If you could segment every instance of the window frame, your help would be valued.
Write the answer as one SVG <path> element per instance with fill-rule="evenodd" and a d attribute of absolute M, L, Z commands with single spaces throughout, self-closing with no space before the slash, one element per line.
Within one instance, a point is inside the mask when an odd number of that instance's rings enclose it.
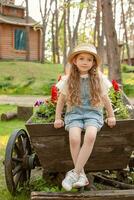
<path fill-rule="evenodd" d="M 16 30 L 20 30 L 24 32 L 25 32 L 25 28 L 15 27 L 14 26 L 13 33 L 13 49 L 17 52 L 23 52 L 21 53 L 26 52 L 26 47 L 25 45 L 25 49 L 16 49 L 15 46 L 15 41 L 16 43 L 15 36 L 15 32 Z M 25 41 L 26 43 L 26 39 L 25 37 Z"/>

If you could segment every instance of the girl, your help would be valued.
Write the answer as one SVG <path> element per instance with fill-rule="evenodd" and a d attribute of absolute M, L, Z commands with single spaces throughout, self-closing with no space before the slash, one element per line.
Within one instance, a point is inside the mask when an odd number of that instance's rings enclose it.
<path fill-rule="evenodd" d="M 60 89 L 60 93 L 57 104 L 56 111 L 54 126 L 56 128 L 61 128 L 64 124 L 64 123 L 61 117 L 62 111 L 66 101 L 67 110 L 65 115 L 65 128 L 69 133 L 70 150 L 74 165 L 74 169 L 70 171 L 66 174 L 65 178 L 62 182 L 62 185 L 65 190 L 70 191 L 74 187 L 81 187 L 89 184 L 88 180 L 84 172 L 84 167 L 88 159 L 91 154 L 93 148 L 97 133 L 103 125 L 103 117 L 102 106 L 106 107 L 107 115 L 107 122 L 110 127 L 113 127 L 116 123 L 114 113 L 109 99 L 107 94 L 107 90 L 105 85 L 101 74 L 98 70 L 98 66 L 101 64 L 101 60 L 95 49 L 94 45 L 85 44 L 81 44 L 75 48 L 73 52 L 68 56 L 68 61 L 71 65 L 70 72 L 66 79 L 64 76 L 64 82 Z M 82 146 L 80 148 L 81 140 L 81 132 L 84 128 L 85 132 L 84 139 Z"/>

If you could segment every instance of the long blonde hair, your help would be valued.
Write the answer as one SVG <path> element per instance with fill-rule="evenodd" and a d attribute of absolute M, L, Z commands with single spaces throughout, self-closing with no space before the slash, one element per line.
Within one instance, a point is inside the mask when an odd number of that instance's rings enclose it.
<path fill-rule="evenodd" d="M 67 101 L 67 105 L 72 106 L 81 105 L 80 92 L 80 74 L 78 69 L 76 65 L 74 64 L 73 63 L 71 68 L 68 80 L 68 86 Z M 91 97 L 91 105 L 95 107 L 96 107 L 102 104 L 101 97 L 102 89 L 101 85 L 98 70 L 98 66 L 97 68 L 96 64 L 88 71 L 89 79 L 89 85 Z"/>

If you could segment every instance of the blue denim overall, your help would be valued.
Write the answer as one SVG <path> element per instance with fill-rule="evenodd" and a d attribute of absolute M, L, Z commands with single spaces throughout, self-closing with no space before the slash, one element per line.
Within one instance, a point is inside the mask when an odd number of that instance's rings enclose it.
<path fill-rule="evenodd" d="M 82 78 L 81 76 L 80 81 L 80 89 L 81 103 L 83 103 L 79 106 L 73 106 L 69 112 L 66 112 L 65 117 L 65 129 L 69 131 L 70 128 L 73 127 L 78 127 L 82 129 L 86 129 L 89 126 L 93 126 L 97 128 L 97 131 L 99 131 L 103 125 L 104 123 L 103 119 L 103 115 L 102 108 L 96 108 L 91 106 L 90 98 L 91 96 L 89 93 L 89 78 Z"/>

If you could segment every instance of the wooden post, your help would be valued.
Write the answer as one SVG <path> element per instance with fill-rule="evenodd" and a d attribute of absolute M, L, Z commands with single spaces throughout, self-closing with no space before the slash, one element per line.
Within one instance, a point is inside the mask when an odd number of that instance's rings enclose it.
<path fill-rule="evenodd" d="M 18 119 L 25 120 L 27 120 L 32 116 L 33 112 L 33 107 L 23 106 L 17 106 L 17 109 Z"/>

